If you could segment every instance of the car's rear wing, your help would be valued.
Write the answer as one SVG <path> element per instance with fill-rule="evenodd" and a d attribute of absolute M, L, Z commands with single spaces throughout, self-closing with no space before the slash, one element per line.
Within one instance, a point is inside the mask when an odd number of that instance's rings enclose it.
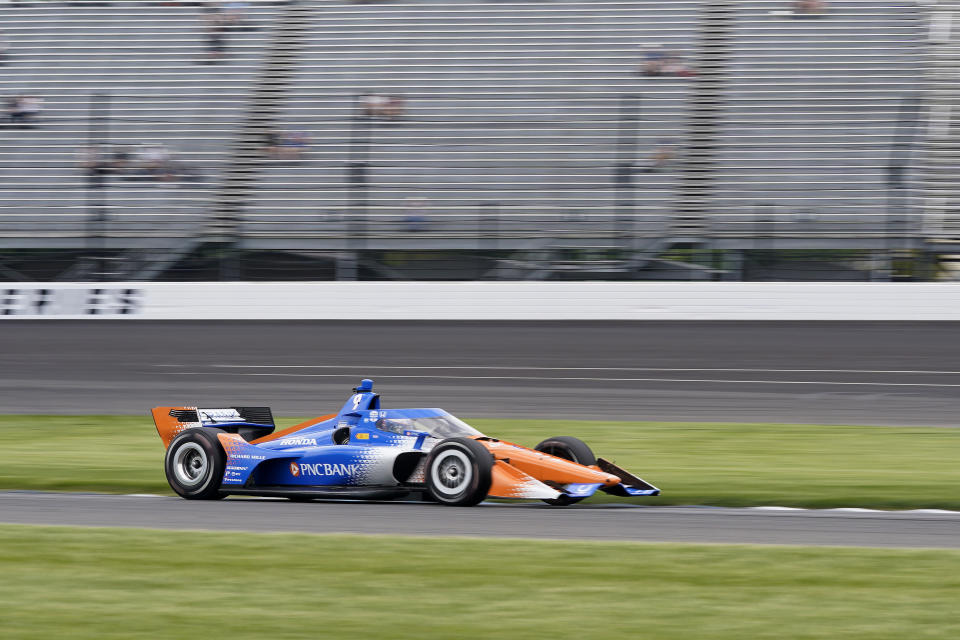
<path fill-rule="evenodd" d="M 270 407 L 235 407 L 208 409 L 193 407 L 158 407 L 152 409 L 151 413 L 159 435 L 165 447 L 184 429 L 199 427 L 215 427 L 231 433 L 238 433 L 247 441 L 268 435 L 274 431 L 275 425 Z"/>

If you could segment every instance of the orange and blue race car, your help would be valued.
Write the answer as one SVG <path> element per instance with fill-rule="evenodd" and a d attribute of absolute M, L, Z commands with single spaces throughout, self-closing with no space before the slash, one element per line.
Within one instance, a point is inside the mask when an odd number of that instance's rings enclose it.
<path fill-rule="evenodd" d="M 372 381 L 364 378 L 338 413 L 324 416 L 276 432 L 271 410 L 264 407 L 237 407 L 210 409 L 191 407 L 157 407 L 151 413 L 165 448 L 165 473 L 172 490 L 186 499 L 218 499 L 230 495 L 278 496 L 296 500 L 343 498 L 377 500 L 406 498 L 416 494 L 445 505 L 473 506 L 486 498 L 539 499 L 553 505 L 570 505 L 601 491 L 622 497 L 659 495 L 659 489 L 605 459 L 595 457 L 588 445 L 573 437 L 563 436 L 548 438 L 532 449 L 486 436 L 442 409 L 382 409 Z"/>

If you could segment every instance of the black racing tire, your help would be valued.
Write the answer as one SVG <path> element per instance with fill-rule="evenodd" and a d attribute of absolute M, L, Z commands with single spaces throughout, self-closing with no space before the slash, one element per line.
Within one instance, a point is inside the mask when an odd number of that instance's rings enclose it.
<path fill-rule="evenodd" d="M 492 480 L 493 455 L 482 444 L 469 438 L 457 437 L 443 440 L 432 449 L 427 459 L 426 468 L 426 484 L 431 498 L 441 504 L 451 506 L 473 506 L 482 501 L 488 494 Z"/>
<path fill-rule="evenodd" d="M 578 438 L 567 436 L 556 436 L 543 441 L 536 445 L 535 450 L 587 466 L 596 464 L 596 458 L 589 446 Z M 563 495 L 558 498 L 543 500 L 548 504 L 555 506 L 565 506 L 577 503 L 584 499 Z"/>
<path fill-rule="evenodd" d="M 221 491 L 221 483 L 225 471 L 226 455 L 217 437 L 221 430 L 201 427 L 187 429 L 174 438 L 167 450 L 165 458 L 165 472 L 169 485 L 177 494 L 186 499 L 211 500 L 224 498 L 226 494 Z"/>

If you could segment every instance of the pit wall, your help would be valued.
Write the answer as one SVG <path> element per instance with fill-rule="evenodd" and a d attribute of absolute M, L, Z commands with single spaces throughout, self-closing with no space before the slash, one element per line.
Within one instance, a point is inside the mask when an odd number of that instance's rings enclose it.
<path fill-rule="evenodd" d="M 142 282 L 90 283 L 29 283 L 0 283 L 0 319 L 65 319 L 224 320 L 228 319 L 375 320 L 960 320 L 960 283 L 768 283 L 722 282 L 701 283 L 593 282 L 379 282 L 162 283 Z"/>

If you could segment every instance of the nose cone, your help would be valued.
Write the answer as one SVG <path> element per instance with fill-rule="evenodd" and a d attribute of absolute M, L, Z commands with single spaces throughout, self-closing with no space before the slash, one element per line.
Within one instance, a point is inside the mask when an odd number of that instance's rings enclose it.
<path fill-rule="evenodd" d="M 585 466 L 563 460 L 565 464 L 563 470 L 566 476 L 566 482 L 591 483 L 598 483 L 608 487 L 617 485 L 621 483 L 621 479 L 616 476 L 592 467 Z"/>

